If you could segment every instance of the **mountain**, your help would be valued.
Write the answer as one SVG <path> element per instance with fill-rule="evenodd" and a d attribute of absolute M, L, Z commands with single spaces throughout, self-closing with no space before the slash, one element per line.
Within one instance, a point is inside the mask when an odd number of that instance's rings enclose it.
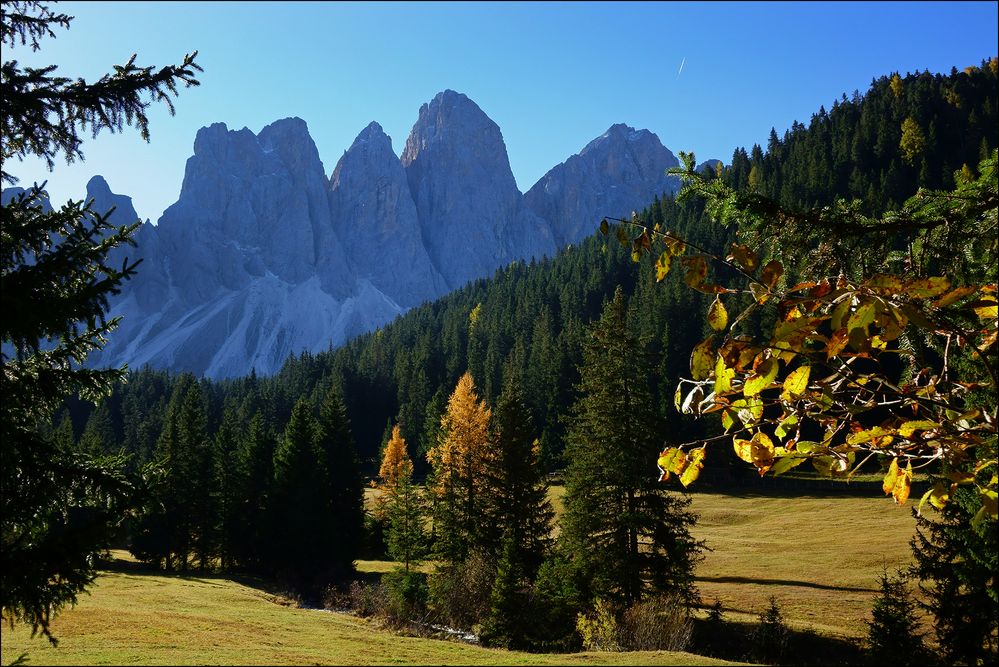
<path fill-rule="evenodd" d="M 387 323 L 409 309 L 435 299 L 517 260 L 550 258 L 561 245 L 577 242 L 594 232 L 602 215 L 627 213 L 677 186 L 663 172 L 678 161 L 653 133 L 618 124 L 551 171 L 524 196 L 517 188 L 500 128 L 466 95 L 447 89 L 422 106 L 400 158 L 378 122 L 363 128 L 328 178 L 305 121 L 295 117 L 278 120 L 257 133 L 216 123 L 198 131 L 178 200 L 165 211 L 156 225 L 142 224 L 135 236 L 138 246 L 115 250 L 114 261 L 142 259 L 138 273 L 110 303 L 110 313 L 124 318 L 104 349 L 89 358 L 91 365 L 146 365 L 216 378 L 275 373 L 289 355 L 326 350 Z M 95 176 L 86 187 L 97 212 L 116 208 L 111 220 L 117 225 L 134 223 L 139 218 L 129 197 L 114 193 L 103 177 Z"/>
<path fill-rule="evenodd" d="M 359 135 L 337 164 L 330 179 L 329 202 L 334 229 L 347 255 L 352 258 L 356 278 L 369 280 L 379 290 L 389 295 L 403 308 L 409 308 L 446 293 L 447 287 L 424 246 L 420 222 L 402 163 L 393 151 L 391 141 L 378 123 L 372 122 Z"/>
<path fill-rule="evenodd" d="M 549 171 L 525 194 L 525 203 L 534 212 L 551 223 L 556 241 L 560 245 L 578 242 L 590 235 L 604 216 L 626 217 L 635 209 L 640 209 L 665 192 L 674 193 L 680 188 L 678 178 L 666 176 L 666 169 L 679 166 L 679 161 L 669 149 L 665 148 L 655 134 L 647 130 L 636 130 L 624 124 L 616 124 L 584 147 L 580 152 Z"/>
<path fill-rule="evenodd" d="M 446 90 L 421 107 L 418 118 L 408 138 L 401 158 L 420 219 L 423 223 L 423 238 L 430 256 L 452 290 L 474 279 L 490 275 L 495 268 L 516 259 L 553 255 L 555 248 L 548 223 L 526 209 L 511 170 L 500 128 L 463 94 Z"/>

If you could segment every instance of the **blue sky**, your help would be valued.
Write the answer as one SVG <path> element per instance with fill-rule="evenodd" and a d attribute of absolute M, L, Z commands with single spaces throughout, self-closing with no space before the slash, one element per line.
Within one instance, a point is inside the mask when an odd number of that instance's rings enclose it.
<path fill-rule="evenodd" d="M 219 121 L 256 132 L 276 119 L 297 115 L 307 121 L 328 175 L 358 133 L 372 120 L 380 122 L 400 154 L 420 106 L 447 87 L 468 95 L 501 127 L 518 187 L 525 192 L 545 173 L 618 121 L 654 131 L 671 151 L 694 150 L 699 160 L 719 157 L 728 163 L 735 148 L 765 142 L 772 126 L 782 135 L 795 119 L 807 123 L 812 113 L 856 89 L 865 92 L 874 78 L 893 72 L 949 72 L 997 55 L 997 2 L 922 2 L 522 3 L 62 2 L 53 8 L 76 17 L 70 29 L 43 43 L 43 50 L 5 49 L 3 57 L 27 64 L 58 64 L 59 74 L 93 80 L 136 52 L 138 65 L 178 63 L 184 53 L 198 49 L 202 87 L 182 90 L 172 118 L 162 106 L 150 109 L 152 143 L 144 143 L 133 129 L 84 142 L 86 161 L 47 172 L 39 161 L 27 161 L 10 169 L 25 185 L 46 179 L 55 202 L 82 196 L 91 175 L 104 174 L 114 192 L 132 196 L 139 215 L 154 220 L 177 199 L 197 128 Z"/>

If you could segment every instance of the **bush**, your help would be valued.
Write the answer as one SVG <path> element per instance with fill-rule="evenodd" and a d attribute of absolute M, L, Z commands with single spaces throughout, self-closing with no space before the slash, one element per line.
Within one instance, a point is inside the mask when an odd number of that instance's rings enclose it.
<path fill-rule="evenodd" d="M 428 579 L 426 574 L 412 570 L 408 572 L 402 568 L 396 568 L 382 576 L 382 585 L 386 591 L 387 601 L 387 612 L 390 619 L 397 622 L 423 622 L 426 618 L 429 594 Z"/>
<path fill-rule="evenodd" d="M 588 614 L 578 613 L 576 627 L 582 639 L 584 649 L 592 651 L 617 651 L 621 649 L 618 640 L 619 627 L 612 605 L 601 599 L 596 599 L 592 611 Z"/>
<path fill-rule="evenodd" d="M 690 647 L 693 625 L 688 608 L 679 596 L 657 595 L 636 604 L 625 610 L 618 624 L 618 644 L 626 650 L 683 651 Z"/>
<path fill-rule="evenodd" d="M 495 566 L 483 555 L 475 553 L 462 563 L 452 565 L 440 571 L 430 579 L 429 586 L 430 605 L 437 621 L 455 628 L 469 630 L 481 623 L 487 618 L 491 608 L 491 593 L 496 574 Z"/>
<path fill-rule="evenodd" d="M 788 644 L 790 633 L 775 597 L 771 595 L 768 609 L 760 614 L 758 624 L 751 634 L 750 639 L 754 659 L 769 664 L 777 664 L 783 656 Z"/>
<path fill-rule="evenodd" d="M 345 595 L 335 596 L 328 596 L 326 604 L 327 608 L 346 609 L 357 615 L 364 617 L 384 617 L 388 616 L 389 598 L 385 585 L 378 583 L 373 584 L 356 581 L 352 581 Z"/>

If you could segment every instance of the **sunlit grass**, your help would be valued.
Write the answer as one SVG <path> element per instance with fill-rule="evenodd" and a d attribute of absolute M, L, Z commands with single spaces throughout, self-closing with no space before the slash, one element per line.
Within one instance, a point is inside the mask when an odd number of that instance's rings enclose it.
<path fill-rule="evenodd" d="M 100 575 L 90 595 L 82 598 L 76 608 L 61 613 L 51 625 L 60 645 L 53 649 L 43 637 L 30 638 L 28 628 L 3 629 L 2 662 L 8 664 L 26 651 L 31 664 L 71 665 L 238 664 L 275 664 L 384 665 L 391 664 L 546 665 L 569 664 L 645 665 L 710 665 L 733 664 L 689 654 L 648 652 L 628 653 L 531 654 L 483 648 L 456 642 L 394 635 L 375 624 L 349 615 L 294 608 L 261 589 L 223 578 L 113 572 Z"/>

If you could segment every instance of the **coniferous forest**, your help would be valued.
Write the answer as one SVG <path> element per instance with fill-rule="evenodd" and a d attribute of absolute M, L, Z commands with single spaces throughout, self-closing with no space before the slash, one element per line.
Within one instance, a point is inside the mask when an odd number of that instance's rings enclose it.
<path fill-rule="evenodd" d="M 739 293 L 708 283 L 695 258 L 683 257 L 687 278 L 665 277 L 681 246 L 723 259 L 710 278 L 721 286 L 751 274 L 763 263 L 739 242 L 747 232 L 771 248 L 775 238 L 749 218 L 728 225 L 725 212 L 705 198 L 664 193 L 639 211 L 605 211 L 613 225 L 594 220 L 594 235 L 542 261 L 516 262 L 334 350 L 290 357 L 277 374 L 216 381 L 147 368 L 134 369 L 96 404 L 79 392 L 60 402 L 40 432 L 53 451 L 78 453 L 94 463 L 111 462 L 135 482 L 126 518 L 111 543 L 155 570 L 253 575 L 275 583 L 303 604 L 381 616 L 396 628 L 442 626 L 473 632 L 485 646 L 546 652 L 605 649 L 682 650 L 689 646 L 692 608 L 707 608 L 693 576 L 706 548 L 695 536 L 688 483 L 724 490 L 749 486 L 822 439 L 797 423 L 815 412 L 783 413 L 750 397 L 777 388 L 785 405 L 807 397 L 808 375 L 822 364 L 789 365 L 807 346 L 773 336 L 771 352 L 739 356 L 753 341 L 818 312 L 832 285 L 805 282 L 817 256 L 840 268 L 839 290 L 847 291 L 855 269 L 878 280 L 870 292 L 880 298 L 901 290 L 903 267 L 934 272 L 944 265 L 955 285 L 905 283 L 914 299 L 934 297 L 937 312 L 982 289 L 970 308 L 985 321 L 994 310 L 995 238 L 921 239 L 915 244 L 893 230 L 922 192 L 944 191 L 982 206 L 967 215 L 994 225 L 996 152 L 999 141 L 997 60 L 943 75 L 892 73 L 840 99 L 760 146 L 736 149 L 728 163 L 693 174 L 693 156 L 684 156 L 689 176 L 706 192 L 722 192 L 787 221 L 785 246 L 762 270 L 764 291 L 798 283 L 807 297 L 784 302 L 776 315 L 761 308 L 771 293 Z M 945 460 L 924 500 L 942 508 L 939 521 L 919 517 L 913 570 L 935 628 L 934 656 L 917 634 L 906 579 L 884 574 L 870 627 L 870 657 L 912 664 L 938 658 L 950 664 L 982 664 L 996 656 L 994 483 L 975 481 L 994 473 L 995 431 L 993 423 L 971 453 Z M 837 350 L 855 349 L 864 388 L 879 380 L 872 366 L 879 351 L 905 349 L 951 360 L 929 343 L 886 333 L 912 324 L 932 333 L 938 328 L 911 308 L 893 326 L 890 307 L 864 309 L 863 296 L 852 311 Z M 953 367 L 964 376 L 963 413 L 947 417 L 969 433 L 996 404 L 980 364 L 994 369 L 995 336 L 980 350 L 955 336 Z M 887 447 L 895 436 L 946 427 L 916 414 L 890 433 L 884 404 L 844 437 L 846 444 Z M 773 664 L 787 657 L 787 628 L 774 601 L 751 637 L 752 659 Z M 905 503 L 919 458 L 907 450 L 883 466 L 873 459 L 864 472 L 886 473 L 884 492 Z M 797 436 L 776 449 L 762 430 L 734 446 L 681 448 L 769 418 Z M 890 390 L 938 399 L 925 371 L 889 363 Z M 740 311 L 743 347 L 719 348 L 717 366 L 710 340 Z M 358 576 L 354 563 L 362 559 L 398 563 L 375 584 Z M 862 217 L 887 224 L 854 245 L 850 225 Z M 840 200 L 851 202 L 842 229 L 823 227 Z M 731 378 L 745 371 L 744 402 L 725 400 Z M 815 318 L 813 334 L 831 349 L 838 333 Z M 828 414 L 839 398 L 833 389 L 810 398 Z M 696 387 L 685 399 L 676 386 L 693 373 Z M 667 240 L 663 256 L 650 252 L 656 234 Z M 835 473 L 838 453 L 830 448 L 823 465 Z M 561 512 L 552 505 L 551 485 L 561 486 Z M 781 358 L 790 379 L 774 386 Z M 844 467 L 864 462 L 843 450 Z M 646 632 L 664 622 L 669 632 Z"/>

